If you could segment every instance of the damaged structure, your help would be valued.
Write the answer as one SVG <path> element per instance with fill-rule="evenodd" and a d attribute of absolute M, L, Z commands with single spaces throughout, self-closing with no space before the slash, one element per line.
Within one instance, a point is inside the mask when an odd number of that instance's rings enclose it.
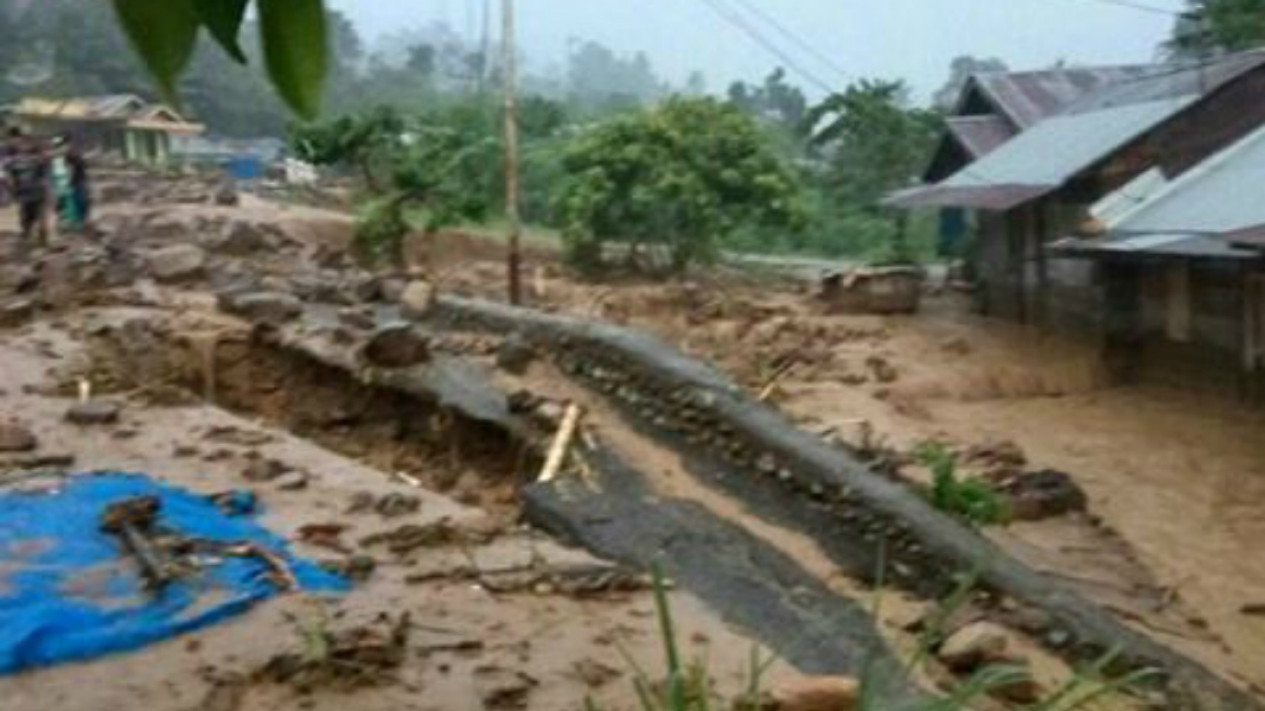
<path fill-rule="evenodd" d="M 65 99 L 25 98 L 12 110 L 12 120 L 28 131 L 40 135 L 70 135 L 83 150 L 115 155 L 127 161 L 147 165 L 163 165 L 170 159 L 173 137 L 201 135 L 205 130 L 202 125 L 188 121 L 171 107 L 148 103 L 136 95 L 124 94 Z"/>
<path fill-rule="evenodd" d="M 937 208 L 973 227 L 978 306 L 980 312 L 1060 332 L 1100 339 L 1114 375 L 1203 384 L 1256 399 L 1260 391 L 1262 310 L 1260 250 L 1234 237 L 1265 222 L 1241 175 L 1265 163 L 1254 148 L 1265 123 L 1265 52 L 1251 51 L 1193 64 L 1072 71 L 1057 82 L 1046 76 L 1044 85 L 1083 86 L 1084 91 L 1049 92 L 1027 74 L 974 77 L 967 85 L 923 185 L 890 195 L 887 204 L 904 209 Z M 1010 107 L 1023 105 L 1017 96 L 1046 111 L 1021 113 Z"/>

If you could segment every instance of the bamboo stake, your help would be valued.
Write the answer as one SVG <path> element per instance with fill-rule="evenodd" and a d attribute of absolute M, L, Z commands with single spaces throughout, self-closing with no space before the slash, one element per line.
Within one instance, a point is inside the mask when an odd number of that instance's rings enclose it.
<path fill-rule="evenodd" d="M 559 473 L 577 429 L 581 413 L 580 407 L 572 402 L 566 412 L 549 450 L 545 465 L 542 470 L 538 481 L 542 483 L 549 483 L 556 479 Z"/>

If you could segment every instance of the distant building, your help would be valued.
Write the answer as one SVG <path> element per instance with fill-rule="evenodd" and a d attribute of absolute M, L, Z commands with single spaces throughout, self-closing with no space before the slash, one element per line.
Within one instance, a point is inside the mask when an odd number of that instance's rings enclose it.
<path fill-rule="evenodd" d="M 26 98 L 12 108 L 10 120 L 36 135 L 71 135 L 83 150 L 113 154 L 131 162 L 150 165 L 165 165 L 170 158 L 172 137 L 202 134 L 204 130 L 202 125 L 188 121 L 173 109 L 165 105 L 148 103 L 134 95 L 109 95 L 105 96 L 64 99 Z"/>
<path fill-rule="evenodd" d="M 1123 371 L 1224 381 L 1237 387 L 1262 380 L 1260 308 L 1261 252 L 1227 240 L 1226 234 L 1265 223 L 1265 201 L 1245 189 L 1251 182 L 1234 185 L 1217 166 L 1229 161 L 1241 167 L 1265 158 L 1265 151 L 1252 150 L 1265 123 L 1265 52 L 1253 50 L 1193 64 L 1167 64 L 1086 71 L 1083 81 L 1100 71 L 1093 86 L 1063 101 L 1013 74 L 969 80 L 924 185 L 889 195 L 888 204 L 904 208 L 933 208 L 967 211 L 973 222 L 980 309 L 985 313 L 1053 329 L 1102 337 L 1114 362 L 1128 351 Z M 1025 121 L 1016 120 L 996 86 L 1028 85 L 1021 95 L 1041 98 Z"/>
<path fill-rule="evenodd" d="M 238 180 L 252 180 L 264 177 L 270 167 L 278 163 L 285 157 L 286 143 L 279 138 L 267 138 L 245 139 L 186 135 L 172 137 L 172 154 L 174 159 L 182 163 L 217 167 Z"/>

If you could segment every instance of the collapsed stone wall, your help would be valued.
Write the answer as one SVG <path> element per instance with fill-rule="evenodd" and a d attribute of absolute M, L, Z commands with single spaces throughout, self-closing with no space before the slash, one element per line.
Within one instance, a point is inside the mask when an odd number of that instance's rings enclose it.
<path fill-rule="evenodd" d="M 661 435 L 682 438 L 744 472 L 773 479 L 811 505 L 829 506 L 844 529 L 889 565 L 887 579 L 926 595 L 950 588 L 957 574 L 974 573 L 984 588 L 1046 612 L 1051 621 L 1043 642 L 1073 660 L 1094 660 L 1116 651 L 1118 665 L 1127 668 L 1158 668 L 1167 674 L 1170 707 L 1198 711 L 1245 711 L 1264 708 L 1257 700 L 1199 664 L 1127 626 L 1099 606 L 1020 562 L 961 522 L 938 511 L 910 488 L 870 471 L 852 455 L 802 431 L 777 411 L 759 403 L 715 370 L 643 334 L 609 325 L 473 300 L 445 296 L 437 301 L 431 319 L 445 327 L 518 333 L 551 356 L 563 370 L 603 392 Z"/>

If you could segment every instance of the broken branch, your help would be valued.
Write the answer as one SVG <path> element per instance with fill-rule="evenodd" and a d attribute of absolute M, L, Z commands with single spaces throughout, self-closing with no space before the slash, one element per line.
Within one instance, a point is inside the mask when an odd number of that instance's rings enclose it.
<path fill-rule="evenodd" d="M 576 432 L 582 412 L 578 405 L 570 403 L 549 450 L 547 458 L 538 480 L 542 483 L 548 483 L 553 481 L 557 478 Z"/>

